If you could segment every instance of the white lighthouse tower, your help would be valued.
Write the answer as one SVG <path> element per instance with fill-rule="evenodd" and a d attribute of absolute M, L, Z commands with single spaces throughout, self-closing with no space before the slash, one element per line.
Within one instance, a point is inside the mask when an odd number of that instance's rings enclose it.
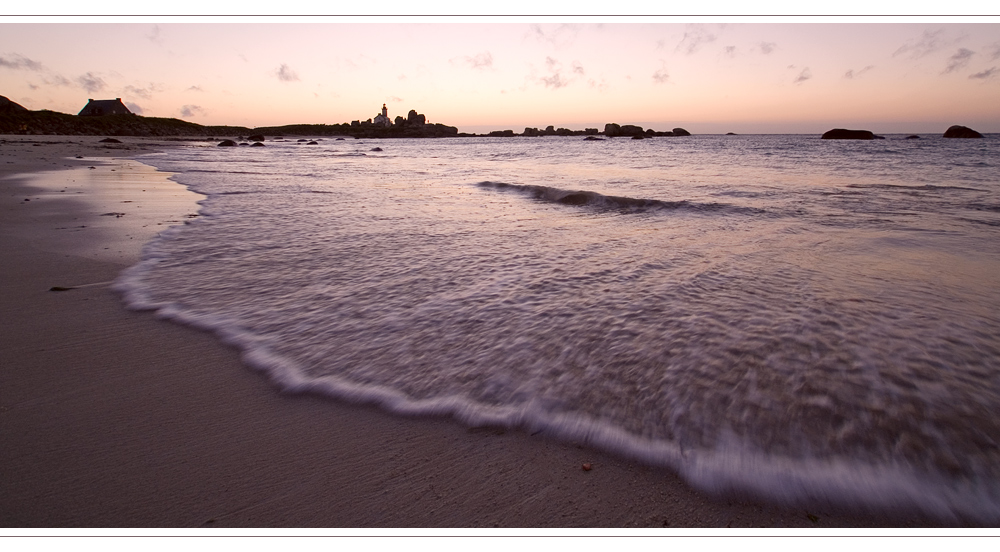
<path fill-rule="evenodd" d="M 388 127 L 392 126 L 392 122 L 389 118 L 387 114 L 387 107 L 384 103 L 380 114 L 373 119 L 373 124 Z"/>

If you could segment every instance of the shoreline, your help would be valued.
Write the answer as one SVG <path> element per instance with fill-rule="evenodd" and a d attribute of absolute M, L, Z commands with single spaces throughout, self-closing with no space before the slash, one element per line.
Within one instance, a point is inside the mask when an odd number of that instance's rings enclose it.
<path fill-rule="evenodd" d="M 2 317 L 0 332 L 5 368 L 0 374 L 0 494 L 2 527 L 434 527 L 656 528 L 668 536 L 671 528 L 721 528 L 942 527 L 946 524 L 916 516 L 850 515 L 830 509 L 785 508 L 734 497 L 709 496 L 688 486 L 676 474 L 573 443 L 554 441 L 518 430 L 465 427 L 450 418 L 408 417 L 314 395 L 280 393 L 264 376 L 245 367 L 236 350 L 221 343 L 214 335 L 157 319 L 152 313 L 129 311 L 109 286 L 122 270 L 138 262 L 141 247 L 165 227 L 197 212 L 199 196 L 131 157 L 173 144 L 127 137 L 113 149 L 98 143 L 99 137 L 31 137 L 47 144 L 0 142 L 0 250 L 7 260 L 0 274 Z M 72 180 L 80 171 L 101 176 L 90 187 Z M 125 173 L 132 184 L 111 186 Z M 76 288 L 61 292 L 48 291 L 53 286 Z M 96 165 L 94 156 L 113 158 Z"/>

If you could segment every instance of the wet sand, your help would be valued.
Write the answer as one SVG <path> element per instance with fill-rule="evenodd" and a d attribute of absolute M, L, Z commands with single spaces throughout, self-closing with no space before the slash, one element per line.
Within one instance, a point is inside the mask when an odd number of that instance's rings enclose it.
<path fill-rule="evenodd" d="M 710 496 L 691 488 L 669 470 L 652 468 L 575 443 L 558 442 L 517 430 L 465 427 L 449 419 L 398 417 L 369 406 L 343 403 L 316 396 L 283 394 L 240 362 L 239 353 L 205 333 L 157 319 L 152 313 L 128 311 L 109 287 L 120 271 L 138 261 L 142 245 L 163 229 L 198 215 L 198 196 L 131 158 L 166 147 L 184 147 L 184 143 L 126 138 L 109 148 L 97 138 L 4 136 L 0 142 L 0 343 L 0 526 L 11 528 L 77 527 L 444 528 L 658 528 L 653 534 L 693 534 L 681 528 L 812 528 L 828 535 L 833 527 L 934 527 L 944 523 L 901 513 L 891 516 L 826 508 L 777 507 L 734 496 Z M 745 530 L 722 534 L 756 534 Z"/>

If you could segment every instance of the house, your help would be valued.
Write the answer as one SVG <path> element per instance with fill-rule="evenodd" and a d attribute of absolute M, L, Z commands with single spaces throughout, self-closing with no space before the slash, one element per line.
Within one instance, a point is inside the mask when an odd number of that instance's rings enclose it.
<path fill-rule="evenodd" d="M 108 115 L 131 114 L 131 111 L 121 102 L 121 98 L 117 98 L 113 100 L 100 100 L 88 99 L 88 103 L 78 114 L 78 116 L 95 116 Z"/>

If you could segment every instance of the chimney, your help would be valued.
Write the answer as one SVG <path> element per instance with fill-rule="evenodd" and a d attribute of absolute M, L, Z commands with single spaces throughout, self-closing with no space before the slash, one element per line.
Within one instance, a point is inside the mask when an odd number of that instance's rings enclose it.
<path fill-rule="evenodd" d="M 121 98 L 116 98 L 117 101 L 121 101 Z"/>

